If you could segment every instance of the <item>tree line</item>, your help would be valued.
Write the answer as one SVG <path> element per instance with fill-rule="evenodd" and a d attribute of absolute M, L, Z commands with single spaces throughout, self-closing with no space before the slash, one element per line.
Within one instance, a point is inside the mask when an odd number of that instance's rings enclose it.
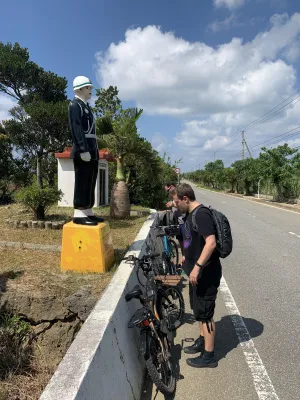
<path fill-rule="evenodd" d="M 68 83 L 67 79 L 44 69 L 32 61 L 27 48 L 23 48 L 17 43 L 0 43 L 0 91 L 15 100 L 15 105 L 10 111 L 10 118 L 0 123 L 0 203 L 12 202 L 16 197 L 32 208 L 38 219 L 44 219 L 46 210 L 60 199 L 62 194 L 57 187 L 57 162 L 54 156 L 54 152 L 60 152 L 72 144 L 68 118 L 68 106 L 70 101 L 66 93 Z M 117 202 L 124 193 L 118 189 L 118 182 L 124 182 L 127 205 L 123 211 L 123 217 L 129 216 L 129 203 L 152 207 L 160 207 L 164 200 L 163 184 L 167 181 L 176 181 L 175 164 L 165 155 L 161 158 L 149 142 L 138 133 L 136 124 L 143 111 L 133 108 L 123 109 L 118 93 L 117 87 L 96 89 L 97 97 L 93 111 L 96 115 L 97 134 L 100 148 L 107 148 L 115 158 L 117 164 L 109 163 L 110 186 L 113 191 L 112 196 Z"/>
<path fill-rule="evenodd" d="M 300 154 L 297 148 L 292 148 L 288 144 L 284 144 L 272 149 L 263 147 L 258 157 L 235 161 L 229 168 L 225 168 L 223 160 L 217 160 L 206 164 L 204 169 L 186 173 L 183 175 L 188 179 L 214 189 L 225 190 L 246 195 L 252 195 L 258 192 L 258 182 L 263 191 L 268 191 L 268 194 L 272 193 L 277 201 L 283 201 L 292 200 L 300 197 Z"/>

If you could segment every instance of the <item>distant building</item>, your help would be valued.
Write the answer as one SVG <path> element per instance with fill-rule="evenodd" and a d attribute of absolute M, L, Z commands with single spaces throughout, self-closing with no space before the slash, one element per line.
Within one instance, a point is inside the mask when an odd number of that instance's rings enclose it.
<path fill-rule="evenodd" d="M 70 157 L 71 148 L 66 148 L 64 152 L 60 153 L 55 153 L 55 157 L 58 162 L 58 187 L 63 193 L 62 199 L 58 202 L 58 206 L 73 207 L 74 183 L 75 179 L 73 161 Z M 95 207 L 107 205 L 109 204 L 108 181 L 109 181 L 108 168 L 109 162 L 113 162 L 115 161 L 110 152 L 106 149 L 103 149 L 98 152 L 100 157 L 99 164 L 99 171 L 95 191 Z"/>

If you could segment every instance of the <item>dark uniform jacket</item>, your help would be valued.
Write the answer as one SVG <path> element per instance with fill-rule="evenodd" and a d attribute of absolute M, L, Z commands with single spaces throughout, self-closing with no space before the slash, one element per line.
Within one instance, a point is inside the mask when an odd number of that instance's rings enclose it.
<path fill-rule="evenodd" d="M 99 155 L 98 146 L 96 137 L 96 129 L 94 121 L 94 117 L 91 109 L 89 105 L 84 103 L 81 99 L 75 97 L 69 106 L 69 122 L 73 141 L 73 145 L 70 157 L 72 159 L 76 159 L 80 158 L 80 153 L 89 152 L 92 160 L 99 160 Z"/>

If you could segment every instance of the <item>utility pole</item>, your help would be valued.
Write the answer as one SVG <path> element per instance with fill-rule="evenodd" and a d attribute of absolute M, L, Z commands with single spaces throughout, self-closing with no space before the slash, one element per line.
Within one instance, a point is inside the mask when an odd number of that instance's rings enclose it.
<path fill-rule="evenodd" d="M 246 139 L 245 142 L 248 152 L 250 156 L 250 158 L 253 158 L 248 146 Z"/>
<path fill-rule="evenodd" d="M 245 137 L 245 132 L 243 129 L 242 134 L 242 158 L 244 161 L 245 157 L 245 145 L 247 149 L 247 150 L 249 154 L 250 158 L 253 158 L 247 143 Z"/>
<path fill-rule="evenodd" d="M 242 160 L 244 160 L 245 152 L 245 142 L 244 133 L 244 129 L 242 132 Z"/>

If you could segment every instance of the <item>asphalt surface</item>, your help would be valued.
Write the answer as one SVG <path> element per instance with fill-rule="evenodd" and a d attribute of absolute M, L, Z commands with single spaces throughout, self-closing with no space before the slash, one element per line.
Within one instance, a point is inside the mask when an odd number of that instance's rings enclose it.
<path fill-rule="evenodd" d="M 187 355 L 181 350 L 183 338 L 196 338 L 199 334 L 197 325 L 193 320 L 188 304 L 187 289 L 183 289 L 186 300 L 186 322 L 177 332 L 174 354 L 178 364 L 178 378 L 175 400 L 210 400 L 214 399 L 229 400 L 296 400 L 300 399 L 300 214 L 295 213 L 230 196 L 196 188 L 197 200 L 206 205 L 211 205 L 225 214 L 228 218 L 232 228 L 234 243 L 233 253 L 223 261 L 223 275 L 227 286 L 219 291 L 215 317 L 217 326 L 216 347 L 216 355 L 219 361 L 218 369 L 200 370 L 189 367 L 186 363 Z M 145 390 L 142 395 L 142 400 L 154 399 L 158 400 L 165 399 L 161 393 L 157 393 L 155 388 L 149 381 L 145 383 Z"/>

